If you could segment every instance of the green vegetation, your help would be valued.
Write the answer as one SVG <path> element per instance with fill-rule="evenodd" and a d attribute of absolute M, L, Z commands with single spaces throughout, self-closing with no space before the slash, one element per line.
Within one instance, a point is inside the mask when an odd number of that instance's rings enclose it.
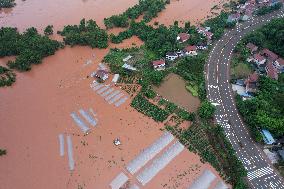
<path fill-rule="evenodd" d="M 48 25 L 44 30 L 44 34 L 47 35 L 52 35 L 53 33 L 53 25 Z"/>
<path fill-rule="evenodd" d="M 0 57 L 9 56 L 17 56 L 15 61 L 9 61 L 8 66 L 13 69 L 17 69 L 21 71 L 27 71 L 31 69 L 31 64 L 40 64 L 43 58 L 54 54 L 56 50 L 60 49 L 60 43 L 54 40 L 52 40 L 45 36 L 40 35 L 35 28 L 29 28 L 22 34 L 19 33 L 16 28 L 2 27 L 0 30 Z"/>
<path fill-rule="evenodd" d="M 197 97 L 198 95 L 198 86 L 194 85 L 193 86 L 191 85 L 187 85 L 186 88 L 193 96 Z"/>
<path fill-rule="evenodd" d="M 131 104 L 132 108 L 133 107 L 140 112 L 152 118 L 156 121 L 161 122 L 165 120 L 166 120 L 169 115 L 169 114 L 167 111 L 160 108 L 151 103 L 140 94 L 138 94 L 133 100 Z"/>
<path fill-rule="evenodd" d="M 258 16 L 267 14 L 273 12 L 273 11 L 281 9 L 283 5 L 281 2 L 279 2 L 272 6 L 264 6 L 256 10 L 255 14 L 258 15 Z"/>
<path fill-rule="evenodd" d="M 245 63 L 240 63 L 238 64 L 234 67 L 232 67 L 232 74 L 233 78 L 239 79 L 243 78 L 247 78 L 252 72 L 253 71 L 250 65 L 249 65 Z"/>
<path fill-rule="evenodd" d="M 284 47 L 283 49 L 284 43 L 284 18 L 280 18 L 278 19 L 274 19 L 270 22 L 259 29 L 253 32 L 248 35 L 243 39 L 243 43 L 246 44 L 250 42 L 262 48 L 267 48 L 279 55 L 279 56 L 284 57 Z"/>
<path fill-rule="evenodd" d="M 171 1 L 167 0 L 146 0 L 148 1 L 143 0 L 139 0 L 139 4 L 127 9 L 125 12 L 119 15 L 114 15 L 108 18 L 104 18 L 104 23 L 106 27 L 106 28 L 121 27 L 128 27 L 129 25 L 129 19 L 137 19 L 140 15 L 144 14 L 143 18 L 145 22 L 149 22 L 152 18 L 156 17 L 158 13 L 164 9 L 165 9 L 165 5 Z"/>
<path fill-rule="evenodd" d="M 179 75 L 193 86 L 197 86 L 198 90 L 197 91 L 199 98 L 202 100 L 206 99 L 205 83 L 204 78 L 203 72 L 205 63 L 207 58 L 207 53 L 200 53 L 196 56 L 192 57 L 187 57 L 183 59 L 182 59 L 177 63 L 175 73 Z M 196 90 L 196 87 L 193 89 Z"/>
<path fill-rule="evenodd" d="M 214 106 L 208 101 L 206 100 L 202 102 L 201 106 L 198 110 L 198 113 L 201 118 L 205 119 L 209 119 L 213 117 L 215 110 L 216 109 L 215 106 Z"/>
<path fill-rule="evenodd" d="M 228 14 L 224 12 L 220 12 L 222 13 L 218 16 L 205 21 L 204 24 L 206 26 L 210 27 L 213 34 L 214 34 L 213 38 L 215 39 L 219 39 L 223 34 L 225 30 L 225 28 L 227 24 L 227 22 Z"/>
<path fill-rule="evenodd" d="M 15 6 L 16 5 L 15 0 L 0 0 L 0 8 L 10 8 Z"/>
<path fill-rule="evenodd" d="M 82 19 L 79 25 L 70 25 L 64 26 L 64 27 L 63 31 L 59 31 L 58 33 L 64 37 L 63 41 L 64 39 L 65 44 L 73 46 L 76 45 L 89 46 L 93 48 L 106 48 L 108 45 L 108 36 L 105 30 L 101 29 L 96 23 L 94 20 L 90 20 L 86 22 L 85 19 Z"/>
<path fill-rule="evenodd" d="M 6 155 L 7 153 L 8 152 L 4 149 L 0 149 L 0 156 Z"/>
<path fill-rule="evenodd" d="M 9 86 L 11 86 L 16 80 L 16 76 L 12 71 L 7 68 L 0 66 L 0 87 Z"/>
<path fill-rule="evenodd" d="M 242 101 L 238 95 L 236 100 L 238 108 L 244 119 L 250 129 L 252 135 L 256 141 L 261 141 L 262 139 L 258 129 L 267 129 L 271 132 L 276 136 L 284 136 L 284 100 L 283 102 L 284 96 L 284 87 L 283 89 L 284 83 L 281 79 L 279 82 L 263 76 L 260 79 L 259 84 L 260 84 L 258 93 L 257 93 L 255 98 L 246 101 Z M 284 77 L 282 73 L 281 75 L 282 78 Z"/>

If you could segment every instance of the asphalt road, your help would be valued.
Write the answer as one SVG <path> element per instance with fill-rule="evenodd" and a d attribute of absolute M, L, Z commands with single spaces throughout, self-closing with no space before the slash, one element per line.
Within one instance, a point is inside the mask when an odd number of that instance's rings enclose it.
<path fill-rule="evenodd" d="M 226 135 L 236 152 L 237 156 L 241 161 L 248 172 L 247 179 L 251 188 L 258 189 L 284 189 L 284 182 L 282 178 L 267 159 L 267 158 L 263 152 L 255 143 L 251 138 L 246 127 L 243 123 L 236 108 L 230 82 L 230 60 L 232 56 L 233 50 L 242 37 L 254 30 L 269 22 L 271 19 L 284 16 L 283 8 L 282 10 L 273 13 L 259 17 L 255 17 L 248 21 L 237 25 L 234 29 L 228 30 L 219 41 L 214 44 L 211 52 L 210 52 L 206 70 L 205 72 L 206 76 L 207 99 L 216 105 L 215 121 L 223 127 Z"/>

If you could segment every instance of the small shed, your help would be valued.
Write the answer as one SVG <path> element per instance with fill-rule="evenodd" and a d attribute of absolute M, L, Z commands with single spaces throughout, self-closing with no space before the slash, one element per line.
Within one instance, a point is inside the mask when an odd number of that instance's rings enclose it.
<path fill-rule="evenodd" d="M 108 79 L 109 76 L 107 71 L 103 70 L 99 70 L 95 73 L 95 77 L 96 77 L 104 81 L 107 79 Z"/>
<path fill-rule="evenodd" d="M 268 130 L 263 129 L 261 132 L 263 136 L 263 139 L 266 144 L 271 144 L 275 143 L 275 140 L 272 135 Z"/>
<path fill-rule="evenodd" d="M 134 67 L 126 63 L 121 67 L 131 71 L 135 71 L 138 70 Z"/>
<path fill-rule="evenodd" d="M 112 80 L 113 83 L 117 83 L 117 82 L 119 79 L 120 75 L 119 74 L 115 74 Z"/>

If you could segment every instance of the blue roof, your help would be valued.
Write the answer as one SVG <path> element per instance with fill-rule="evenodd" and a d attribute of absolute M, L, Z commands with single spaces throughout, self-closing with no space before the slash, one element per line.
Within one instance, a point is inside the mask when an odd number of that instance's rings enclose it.
<path fill-rule="evenodd" d="M 253 97 L 247 93 L 243 93 L 239 95 L 243 96 L 241 97 Z"/>
<path fill-rule="evenodd" d="M 242 79 L 237 79 L 236 84 L 242 86 L 244 85 L 244 80 Z"/>
<path fill-rule="evenodd" d="M 267 130 L 262 130 L 262 133 L 264 141 L 266 144 L 271 144 L 275 143 L 275 141 L 273 137 L 269 131 Z"/>

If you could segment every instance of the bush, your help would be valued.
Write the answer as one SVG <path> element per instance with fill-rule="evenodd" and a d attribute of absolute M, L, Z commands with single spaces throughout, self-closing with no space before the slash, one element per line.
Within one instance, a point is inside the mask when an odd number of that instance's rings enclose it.
<path fill-rule="evenodd" d="M 7 153 L 8 152 L 4 149 L 0 149 L 0 156 L 6 155 Z"/>
<path fill-rule="evenodd" d="M 53 33 L 53 25 L 48 25 L 44 30 L 44 34 L 47 35 L 52 35 Z"/>
<path fill-rule="evenodd" d="M 177 112 L 177 115 L 182 119 L 190 121 L 194 121 L 195 119 L 195 114 L 194 113 L 190 113 L 185 110 L 181 109 L 180 108 Z"/>
<path fill-rule="evenodd" d="M 170 114 L 166 111 L 158 107 L 151 103 L 140 94 L 138 94 L 133 100 L 131 104 L 131 106 L 135 108 L 138 111 L 154 119 L 155 121 L 162 122 L 167 119 L 167 118 L 169 115 Z"/>
<path fill-rule="evenodd" d="M 203 103 L 202 101 L 201 107 L 198 109 L 198 113 L 201 118 L 206 119 L 212 118 L 214 114 L 216 108 L 208 101 L 206 99 Z"/>
<path fill-rule="evenodd" d="M 11 86 L 16 80 L 16 75 L 10 70 L 4 67 L 0 66 L 0 87 L 9 86 Z"/>

